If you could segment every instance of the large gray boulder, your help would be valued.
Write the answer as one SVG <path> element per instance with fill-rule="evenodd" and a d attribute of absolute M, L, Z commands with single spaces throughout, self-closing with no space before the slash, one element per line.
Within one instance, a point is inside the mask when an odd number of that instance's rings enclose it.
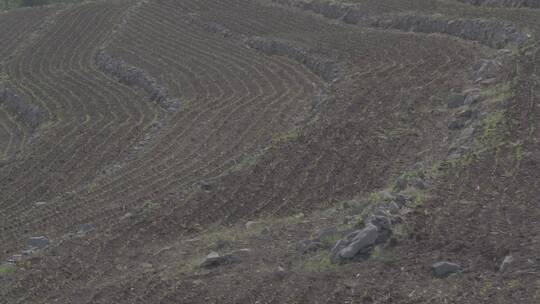
<path fill-rule="evenodd" d="M 366 252 L 367 249 L 374 245 L 377 238 L 379 229 L 373 224 L 369 224 L 365 228 L 357 232 L 355 236 L 347 246 L 339 251 L 339 257 L 346 259 L 350 259 L 354 258 L 357 254 Z"/>

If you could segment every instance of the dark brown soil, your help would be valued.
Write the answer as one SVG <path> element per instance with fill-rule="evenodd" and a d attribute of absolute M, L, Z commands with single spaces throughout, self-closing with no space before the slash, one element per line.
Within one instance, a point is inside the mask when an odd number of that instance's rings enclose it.
<path fill-rule="evenodd" d="M 3 60 L 0 69 L 0 87 L 11 87 L 45 115 L 31 133 L 0 105 L 0 303 L 537 303 L 540 299 L 540 219 L 539 49 L 540 11 L 523 8 L 488 8 L 451 1 L 359 1 L 259 0 L 190 1 L 164 0 L 134 1 L 120 0 L 17 10 L 0 14 L 0 43 Z M 390 241 L 374 250 L 367 259 L 342 265 L 330 264 L 329 251 L 340 235 L 327 240 L 315 251 L 303 252 L 299 244 L 327 227 L 338 226 L 342 233 L 359 225 L 359 219 L 386 195 L 399 191 L 412 195 L 415 203 L 405 209 Z M 429 266 L 443 260 L 460 264 L 464 270 L 443 280 L 434 277 Z M 198 266 L 211 251 L 234 256 L 235 262 L 208 269 Z M 46 236 L 50 241 L 49 247 L 22 255 L 29 237 Z M 420 178 L 420 185 L 397 189 L 402 178 Z M 515 260 L 504 272 L 498 271 L 503 260 L 511 255 Z M 179 108 L 160 106 L 159 100 L 178 100 Z M 359 11 L 367 22 L 349 22 Z M 467 104 L 448 105 L 453 98 Z"/>

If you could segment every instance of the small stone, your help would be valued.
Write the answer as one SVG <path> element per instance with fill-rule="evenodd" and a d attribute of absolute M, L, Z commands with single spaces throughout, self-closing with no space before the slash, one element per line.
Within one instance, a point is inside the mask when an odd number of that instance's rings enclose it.
<path fill-rule="evenodd" d="M 216 252 L 213 252 L 208 255 L 207 256 L 205 260 L 201 263 L 200 267 L 208 269 L 226 265 L 240 262 L 239 258 L 230 254 L 225 255 L 221 256 Z"/>
<path fill-rule="evenodd" d="M 48 238 L 44 236 L 39 236 L 41 237 L 31 237 L 28 241 L 27 243 L 28 247 L 32 248 L 41 249 L 47 247 L 49 244 L 49 240 Z"/>
<path fill-rule="evenodd" d="M 37 208 L 38 207 L 44 206 L 48 204 L 47 202 L 37 202 L 34 204 Z"/>
<path fill-rule="evenodd" d="M 479 92 L 479 91 L 475 92 L 472 92 L 468 94 L 464 101 L 464 104 L 467 105 L 472 105 L 478 103 L 480 100 L 481 96 Z"/>
<path fill-rule="evenodd" d="M 26 249 L 28 250 L 24 250 L 20 253 L 24 256 L 28 256 L 34 253 L 35 251 L 31 249 Z"/>
<path fill-rule="evenodd" d="M 319 241 L 323 241 L 328 240 L 333 238 L 340 233 L 337 227 L 338 226 L 331 226 L 322 229 L 318 231 L 317 236 L 315 239 Z"/>
<path fill-rule="evenodd" d="M 261 235 L 266 237 L 271 236 L 272 232 L 270 228 L 268 227 L 264 227 L 261 231 L 260 233 Z"/>
<path fill-rule="evenodd" d="M 251 229 L 259 223 L 255 221 L 247 221 L 245 225 L 246 229 L 249 229 L 247 230 Z"/>
<path fill-rule="evenodd" d="M 427 187 L 425 183 L 422 179 L 418 178 L 414 178 L 411 182 L 411 185 L 415 188 L 422 190 L 425 190 Z"/>
<path fill-rule="evenodd" d="M 447 103 L 448 108 L 453 109 L 453 108 L 457 108 L 463 106 L 465 101 L 465 96 L 462 94 L 456 94 L 454 93 L 449 96 Z"/>
<path fill-rule="evenodd" d="M 120 217 L 121 222 L 123 220 L 125 220 L 130 218 L 134 215 L 133 214 L 129 212 Z"/>
<path fill-rule="evenodd" d="M 199 187 L 203 190 L 206 191 L 210 191 L 212 188 L 211 184 L 207 181 L 206 180 L 202 180 L 198 182 Z"/>
<path fill-rule="evenodd" d="M 306 254 L 304 253 L 314 252 L 322 248 L 323 246 L 323 244 L 319 242 L 311 242 L 304 248 L 303 253 Z"/>
<path fill-rule="evenodd" d="M 230 243 L 227 241 L 223 240 L 219 239 L 221 240 L 217 240 L 214 244 L 215 249 L 218 250 L 224 249 L 226 247 L 230 247 Z"/>
<path fill-rule="evenodd" d="M 402 176 L 401 176 L 397 178 L 395 184 L 395 189 L 399 191 L 403 190 L 407 188 L 408 184 L 406 177 Z"/>
<path fill-rule="evenodd" d="M 370 223 L 376 227 L 380 230 L 391 230 L 392 220 L 390 215 L 386 214 L 376 214 L 378 215 L 373 215 L 370 220 Z"/>
<path fill-rule="evenodd" d="M 400 208 L 406 205 L 410 199 L 404 195 L 400 194 L 399 194 L 397 195 L 396 195 L 394 200 L 398 205 Z"/>
<path fill-rule="evenodd" d="M 455 119 L 449 124 L 448 128 L 451 130 L 460 130 L 464 128 L 466 124 L 466 120 L 462 119 Z"/>
<path fill-rule="evenodd" d="M 21 260 L 23 256 L 21 254 L 17 254 L 12 256 L 7 259 L 7 262 L 10 263 L 14 264 Z"/>
<path fill-rule="evenodd" d="M 393 201 L 389 203 L 387 207 L 388 211 L 392 214 L 397 214 L 399 211 L 400 210 L 400 206 L 394 201 Z"/>
<path fill-rule="evenodd" d="M 90 223 L 86 223 L 86 224 L 81 225 L 77 233 L 80 234 L 85 234 L 95 230 L 95 226 L 94 225 Z"/>
<path fill-rule="evenodd" d="M 441 261 L 443 262 L 438 262 L 432 265 L 432 269 L 436 277 L 441 278 L 445 278 L 454 273 L 461 271 L 461 267 L 457 264 L 445 261 Z"/>
<path fill-rule="evenodd" d="M 502 273 L 506 271 L 509 267 L 515 260 L 511 255 L 509 255 L 505 257 L 499 268 L 499 272 Z"/>

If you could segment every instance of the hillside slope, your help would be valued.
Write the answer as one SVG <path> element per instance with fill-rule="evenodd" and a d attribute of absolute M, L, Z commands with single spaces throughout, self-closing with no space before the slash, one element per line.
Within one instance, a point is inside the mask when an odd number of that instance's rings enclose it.
<path fill-rule="evenodd" d="M 11 10 L 0 14 L 0 44 L 0 303 L 537 303 L 540 299 L 540 212 L 539 83 L 540 53 L 540 12 L 526 2 L 354 0 L 348 1 L 304 0 L 142 0 L 112 0 Z M 372 227 L 377 233 L 370 243 L 347 258 L 344 250 L 360 235 L 367 235 Z M 447 277 L 434 275 L 432 265 L 443 260 L 457 264 L 460 270 Z"/>

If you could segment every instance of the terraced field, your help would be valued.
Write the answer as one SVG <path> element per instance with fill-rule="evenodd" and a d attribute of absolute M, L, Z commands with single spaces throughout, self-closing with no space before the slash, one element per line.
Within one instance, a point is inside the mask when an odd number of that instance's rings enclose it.
<path fill-rule="evenodd" d="M 538 146 L 540 13 L 527 1 L 269 0 L 142 0 L 109 0 L 20 9 L 0 13 L 0 92 L 0 115 L 0 303 L 486 303 L 535 303 L 540 299 L 538 206 L 540 157 Z M 329 226 L 346 233 L 364 226 L 375 206 L 401 196 L 411 202 L 392 224 L 393 239 L 378 246 L 364 260 L 332 265 L 328 257 L 337 236 L 311 251 L 297 248 Z M 463 271 L 446 279 L 434 279 L 428 265 L 445 259 L 462 263 Z M 231 264 L 207 269 L 200 263 L 211 250 L 236 257 Z M 509 255 L 517 261 L 502 273 L 498 265 Z M 28 248 L 36 237 L 47 240 L 44 246 Z"/>

